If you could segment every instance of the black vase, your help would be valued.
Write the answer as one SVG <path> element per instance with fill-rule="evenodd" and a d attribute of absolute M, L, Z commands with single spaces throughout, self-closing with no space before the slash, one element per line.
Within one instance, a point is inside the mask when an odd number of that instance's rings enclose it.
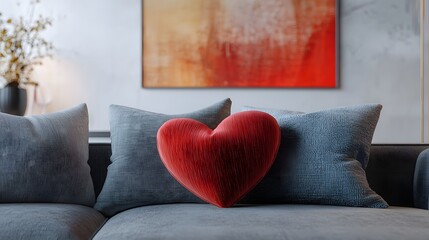
<path fill-rule="evenodd" d="M 5 88 L 0 89 L 0 112 L 1 112 L 14 115 L 23 116 L 25 113 L 27 105 L 27 91 L 24 89 L 19 87 L 19 83 L 13 82 L 8 84 L 4 87 Z"/>

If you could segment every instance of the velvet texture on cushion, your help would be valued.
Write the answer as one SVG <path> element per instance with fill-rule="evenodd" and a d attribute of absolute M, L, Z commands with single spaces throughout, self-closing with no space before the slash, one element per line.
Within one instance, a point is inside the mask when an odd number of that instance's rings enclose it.
<path fill-rule="evenodd" d="M 427 211 L 413 208 L 395 207 L 384 209 L 375 209 L 348 207 L 285 204 L 275 205 L 246 205 L 225 209 L 217 208 L 207 204 L 172 204 L 169 205 L 148 206 L 129 210 L 121 213 L 108 220 L 101 230 L 95 235 L 94 240 L 117 239 L 137 240 L 143 239 L 184 240 L 217 240 L 221 239 L 230 240 L 283 240 L 287 239 L 298 240 L 306 240 L 310 239 L 325 240 L 397 240 L 401 239 L 412 240 L 427 240 L 429 235 L 429 219 Z"/>
<path fill-rule="evenodd" d="M 23 203 L 27 202 L 80 204 L 90 206 L 94 205 L 95 197 L 88 161 L 89 150 L 88 143 L 88 114 L 86 105 L 82 104 L 76 107 L 60 112 L 43 115 L 26 117 L 19 117 L 0 113 L 0 203 Z"/>
<path fill-rule="evenodd" d="M 275 159 L 280 142 L 280 129 L 275 119 L 268 114 L 256 111 L 249 111 L 234 114 L 222 121 L 216 129 L 212 130 L 205 125 L 195 120 L 182 118 L 169 120 L 159 129 L 157 136 L 159 153 L 164 164 L 171 174 L 186 188 L 205 201 L 220 207 L 229 207 L 233 205 L 255 186 L 265 175 L 270 168 Z"/>
<path fill-rule="evenodd" d="M 83 240 L 90 239 L 102 225 L 105 221 L 105 217 L 94 209 L 89 207 L 71 204 L 51 204 L 29 203 L 23 204 L 0 204 L 0 239 L 28 240 L 32 239 L 55 240 L 59 239 L 64 240 Z"/>
<path fill-rule="evenodd" d="M 363 105 L 358 106 L 339 108 L 304 114 L 274 114 L 281 128 L 282 138 L 277 158 L 271 169 L 264 179 L 245 198 L 242 202 L 255 203 L 300 203 L 382 208 L 388 207 L 387 203 L 369 187 L 364 169 L 368 162 L 372 137 L 377 124 L 382 106 L 378 105 Z M 270 110 L 271 115 L 274 110 Z"/>
<path fill-rule="evenodd" d="M 187 114 L 171 115 L 150 112 L 121 106 L 110 106 L 110 113 L 111 139 L 112 150 L 111 163 L 108 168 L 108 171 L 105 183 L 94 207 L 107 216 L 111 216 L 121 211 L 134 207 L 155 204 L 182 202 L 202 202 L 198 198 L 178 183 L 170 174 L 164 166 L 158 153 L 156 139 L 156 135 L 159 128 L 167 121 L 174 118 L 190 118 L 199 121 L 203 123 L 212 129 L 216 128 L 221 121 L 230 115 L 231 101 L 229 98 L 204 109 Z"/>

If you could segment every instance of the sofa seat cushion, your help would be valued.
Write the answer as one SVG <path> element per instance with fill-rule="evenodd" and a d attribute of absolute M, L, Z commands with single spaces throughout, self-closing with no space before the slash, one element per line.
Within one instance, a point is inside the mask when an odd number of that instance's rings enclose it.
<path fill-rule="evenodd" d="M 146 206 L 125 211 L 109 219 L 93 239 L 245 239 L 335 239 L 411 239 L 421 239 L 427 240 L 429 235 L 429 211 L 400 207 L 392 207 L 385 209 L 374 209 L 336 206 L 296 205 L 239 205 L 233 208 L 223 209 L 205 204 L 173 204 L 167 205 Z"/>
<path fill-rule="evenodd" d="M 47 240 L 52 239 L 90 239 L 105 221 L 105 217 L 94 209 L 86 206 L 66 204 L 0 204 L 0 239 L 43 239 Z"/>

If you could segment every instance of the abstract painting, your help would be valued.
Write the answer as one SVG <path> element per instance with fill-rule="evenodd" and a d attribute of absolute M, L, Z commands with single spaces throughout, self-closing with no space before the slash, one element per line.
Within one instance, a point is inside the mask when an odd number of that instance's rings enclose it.
<path fill-rule="evenodd" d="M 336 0 L 143 0 L 143 87 L 155 88 L 176 87 L 190 88 L 197 87 L 262 87 L 311 88 L 333 88 L 337 86 L 336 73 L 336 13 L 337 5 Z"/>

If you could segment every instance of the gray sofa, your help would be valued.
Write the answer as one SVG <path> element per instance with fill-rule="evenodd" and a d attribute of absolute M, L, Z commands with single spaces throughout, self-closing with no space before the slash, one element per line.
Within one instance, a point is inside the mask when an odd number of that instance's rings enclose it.
<path fill-rule="evenodd" d="M 370 159 L 366 172 L 370 186 L 392 206 L 386 209 L 378 209 L 332 206 L 288 204 L 276 205 L 238 205 L 232 208 L 222 209 L 206 204 L 171 204 L 147 206 L 127 210 L 108 219 L 92 208 L 78 205 L 64 204 L 30 204 L 26 203 L 0 204 L 0 239 L 171 239 L 391 239 L 429 239 L 429 220 L 428 203 L 429 181 L 429 151 L 424 151 L 429 145 L 372 145 Z M 110 144 L 90 144 L 90 158 L 91 174 L 97 195 L 99 194 L 105 180 L 111 152 Z"/>

